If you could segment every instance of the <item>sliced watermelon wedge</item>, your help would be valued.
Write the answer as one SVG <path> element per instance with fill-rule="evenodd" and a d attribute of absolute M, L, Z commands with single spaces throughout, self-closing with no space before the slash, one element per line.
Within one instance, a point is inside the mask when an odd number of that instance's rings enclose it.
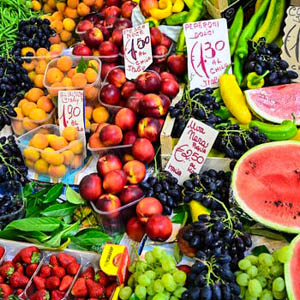
<path fill-rule="evenodd" d="M 292 141 L 285 141 L 283 142 L 273 142 L 257 146 L 245 153 L 237 163 L 233 171 L 232 184 L 233 196 L 242 209 L 255 220 L 271 228 L 292 233 L 300 233 L 300 142 Z"/>
<path fill-rule="evenodd" d="M 274 123 L 281 123 L 285 120 L 293 120 L 292 114 L 294 114 L 296 120 L 296 124 L 299 125 L 300 123 L 300 83 L 295 83 L 293 84 L 289 84 L 277 86 L 263 88 L 250 90 L 245 91 L 245 93 L 248 104 L 252 110 L 257 116 Z"/>

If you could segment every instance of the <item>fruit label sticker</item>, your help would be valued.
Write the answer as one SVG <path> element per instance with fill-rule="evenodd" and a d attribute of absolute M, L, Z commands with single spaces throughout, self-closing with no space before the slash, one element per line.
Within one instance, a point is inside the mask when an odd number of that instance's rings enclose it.
<path fill-rule="evenodd" d="M 300 6 L 289 6 L 287 10 L 287 16 L 285 20 L 285 24 L 283 41 L 281 58 L 287 62 L 292 70 L 296 72 L 300 75 L 300 55 L 299 49 L 300 45 Z M 300 76 L 292 81 L 296 82 L 300 82 Z"/>
<path fill-rule="evenodd" d="M 165 169 L 170 172 L 173 176 L 177 178 L 181 185 L 187 178 L 188 180 L 189 175 L 195 172 L 198 173 L 202 167 L 205 161 L 208 154 L 209 153 L 218 134 L 218 131 L 195 119 L 191 118 L 188 123 L 172 153 L 171 157 Z"/>
<path fill-rule="evenodd" d="M 204 89 L 208 87 L 218 87 L 219 83 L 219 78 L 224 72 L 227 66 L 231 64 L 230 49 L 229 44 L 227 24 L 226 19 L 215 19 L 213 20 L 209 20 L 184 24 L 184 32 L 186 41 L 188 56 L 188 74 L 190 82 L 190 89 L 199 88 Z"/>
<path fill-rule="evenodd" d="M 124 57 L 125 65 L 125 71 L 127 79 L 136 79 L 138 76 L 140 74 L 147 69 L 147 67 L 151 65 L 153 61 L 151 43 L 151 39 L 149 27 L 149 22 L 141 25 L 123 30 Z"/>

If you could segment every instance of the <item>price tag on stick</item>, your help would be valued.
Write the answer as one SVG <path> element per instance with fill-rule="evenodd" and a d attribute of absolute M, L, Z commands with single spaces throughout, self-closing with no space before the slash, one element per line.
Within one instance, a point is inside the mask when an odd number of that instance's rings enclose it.
<path fill-rule="evenodd" d="M 188 180 L 189 175 L 195 172 L 198 173 L 201 169 L 205 161 L 208 154 L 209 153 L 218 134 L 218 131 L 195 119 L 191 118 L 188 123 L 177 144 L 173 150 L 171 157 L 165 169 L 170 172 L 173 176 L 177 178 L 181 185 L 187 178 Z"/>
<path fill-rule="evenodd" d="M 229 44 L 227 23 L 226 19 L 212 19 L 214 20 L 209 20 L 190 23 L 184 23 L 184 30 L 188 56 L 188 73 L 190 84 L 190 89 L 198 88 L 203 89 L 210 87 L 218 87 L 219 83 L 219 78 L 224 72 L 227 66 L 231 64 L 230 49 Z"/>
<path fill-rule="evenodd" d="M 152 54 L 151 39 L 149 27 L 149 22 L 141 25 L 123 30 L 124 59 L 125 65 L 125 72 L 126 76 L 129 80 L 137 78 L 139 74 L 146 70 L 148 66 L 152 65 L 153 59 Z"/>

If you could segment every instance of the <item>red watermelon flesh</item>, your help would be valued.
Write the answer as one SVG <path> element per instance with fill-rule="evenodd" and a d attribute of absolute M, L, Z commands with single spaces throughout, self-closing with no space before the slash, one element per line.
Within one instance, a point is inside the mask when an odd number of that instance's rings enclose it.
<path fill-rule="evenodd" d="M 275 229 L 289 232 L 300 233 L 300 143 L 290 141 L 286 142 L 275 142 L 262 145 L 253 148 L 249 151 L 239 160 L 234 169 L 232 182 L 233 196 L 244 211 L 257 221 L 265 225 Z"/>
<path fill-rule="evenodd" d="M 246 98 L 249 105 L 254 112 L 259 116 L 268 121 L 276 123 L 281 123 L 285 120 L 293 120 L 292 113 L 296 119 L 296 124 L 300 124 L 300 83 L 295 83 L 293 84 L 289 84 L 277 86 L 263 88 L 250 90 L 245 91 Z"/>

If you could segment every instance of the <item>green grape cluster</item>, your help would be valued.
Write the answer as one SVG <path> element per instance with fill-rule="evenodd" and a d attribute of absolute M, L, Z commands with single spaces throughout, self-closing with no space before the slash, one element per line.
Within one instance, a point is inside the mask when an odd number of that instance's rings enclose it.
<path fill-rule="evenodd" d="M 186 279 L 186 273 L 176 268 L 176 263 L 173 257 L 165 252 L 162 248 L 156 247 L 151 251 L 146 252 L 144 260 L 139 260 L 133 263 L 129 268 L 129 271 L 133 274 L 129 277 L 127 285 L 120 290 L 119 297 L 122 300 L 128 300 L 133 292 L 141 300 L 178 300 L 186 289 L 184 286 Z"/>
<path fill-rule="evenodd" d="M 241 289 L 241 298 L 247 300 L 271 300 L 276 299 L 280 300 L 286 298 L 286 290 L 284 278 L 284 263 L 288 262 L 291 255 L 289 245 L 282 248 L 277 250 L 276 250 L 271 254 L 263 253 L 258 256 L 250 255 L 239 261 L 238 266 L 240 270 L 235 272 L 236 280 Z"/>

